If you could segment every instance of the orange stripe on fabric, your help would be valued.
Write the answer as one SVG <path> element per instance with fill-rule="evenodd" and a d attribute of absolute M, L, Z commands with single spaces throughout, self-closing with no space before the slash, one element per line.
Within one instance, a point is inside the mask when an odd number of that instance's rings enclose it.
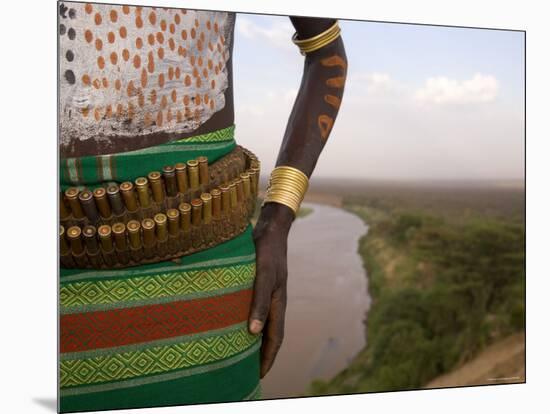
<path fill-rule="evenodd" d="M 62 315 L 60 323 L 61 343 L 61 352 L 74 352 L 140 343 L 189 334 L 198 333 L 221 328 L 245 321 L 248 317 L 252 296 L 252 289 L 246 289 L 240 291 L 213 297 L 128 308 L 75 314 Z"/>

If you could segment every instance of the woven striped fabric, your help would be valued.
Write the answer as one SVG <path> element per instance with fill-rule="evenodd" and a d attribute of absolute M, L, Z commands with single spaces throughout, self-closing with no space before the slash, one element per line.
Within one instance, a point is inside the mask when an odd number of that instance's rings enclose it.
<path fill-rule="evenodd" d="M 68 186 L 98 186 L 105 182 L 115 182 L 132 181 L 138 177 L 147 175 L 150 171 L 160 170 L 166 165 L 172 165 L 202 156 L 206 156 L 210 163 L 215 161 L 235 148 L 234 131 L 235 125 L 208 133 L 170 142 L 160 145 L 138 150 L 99 156 L 90 156 L 74 158 L 64 158 L 60 160 L 60 169 L 61 189 L 65 190 Z"/>
<path fill-rule="evenodd" d="M 255 252 L 250 228 L 240 236 L 206 251 L 185 257 L 181 264 L 169 262 L 113 271 L 83 271 L 62 269 L 60 280 L 60 382 L 61 408 L 63 412 L 242 400 L 259 397 L 259 356 L 260 338 L 249 334 L 246 323 L 250 306 L 255 272 Z"/>
<path fill-rule="evenodd" d="M 249 334 L 247 328 L 255 271 L 255 252 L 251 225 L 245 232 L 233 239 L 209 249 L 184 257 L 178 262 L 170 261 L 112 270 L 61 269 L 59 290 L 60 332 L 59 384 L 61 412 L 69 412 L 247 400 L 260 398 L 259 367 L 261 337 Z M 111 170 L 109 179 L 130 180 L 156 168 L 204 155 L 212 159 L 223 156 L 234 148 L 233 127 L 218 132 L 211 141 L 200 138 L 167 144 L 138 151 L 110 156 L 113 164 L 117 166 L 116 173 Z M 95 175 L 90 159 L 79 159 L 77 163 L 86 172 L 79 172 L 79 179 L 102 181 L 106 176 Z"/>

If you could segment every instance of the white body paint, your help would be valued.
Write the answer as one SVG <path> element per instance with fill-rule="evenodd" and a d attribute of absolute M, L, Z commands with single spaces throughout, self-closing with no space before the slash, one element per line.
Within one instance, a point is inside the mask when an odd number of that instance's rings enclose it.
<path fill-rule="evenodd" d="M 105 139 L 114 139 L 118 136 L 137 137 L 159 132 L 181 133 L 193 131 L 225 106 L 224 92 L 228 86 L 228 75 L 226 65 L 234 20 L 234 14 L 223 12 L 200 11 L 172 9 L 129 6 L 129 14 L 124 14 L 123 6 L 92 4 L 93 11 L 89 13 L 90 4 L 65 2 L 65 6 L 74 10 L 73 17 L 60 18 L 60 23 L 74 30 L 74 39 L 70 39 L 68 32 L 60 35 L 60 110 L 61 144 L 69 145 L 72 140 Z M 151 51 L 154 57 L 154 72 L 148 71 L 148 56 Z M 144 68 L 148 72 L 146 85 L 142 86 L 142 72 Z M 69 82 L 66 75 L 69 70 L 74 74 L 74 83 Z M 100 56 L 105 60 L 104 68 L 100 68 L 97 61 Z M 112 63 L 110 57 L 113 52 L 117 55 L 116 65 Z M 130 81 L 134 86 L 134 93 L 127 94 Z M 126 28 L 126 38 L 121 38 L 120 27 Z M 143 24 L 141 29 L 135 21 L 139 14 Z M 86 36 L 87 30 L 93 34 L 93 39 L 90 43 Z M 96 49 L 96 38 L 101 40 L 101 51 Z M 138 48 L 135 41 L 140 36 L 143 46 Z M 129 59 L 124 61 L 123 49 L 128 50 Z M 154 45 L 149 44 L 149 34 L 154 34 Z M 158 85 L 161 73 L 164 77 L 164 86 Z M 154 24 L 149 19 L 150 12 L 156 15 Z M 114 33 L 114 42 L 109 42 L 109 32 Z M 134 64 L 134 59 L 138 59 L 141 63 L 137 69 Z M 116 12 L 116 22 L 111 17 L 112 9 Z M 189 85 L 184 81 L 188 75 L 192 79 Z M 159 57 L 159 47 L 163 48 L 164 56 Z M 165 31 L 160 27 L 163 19 L 166 23 Z M 74 56 L 72 62 L 66 56 L 72 52 Z M 83 78 L 86 74 L 91 84 L 86 84 Z M 100 16 L 101 23 L 97 25 L 96 14 Z M 193 28 L 196 34 L 194 39 L 190 36 Z M 179 68 L 180 77 L 176 78 L 176 68 Z M 184 29 L 187 33 L 187 39 L 181 34 Z M 170 67 L 174 75 L 169 79 Z M 184 99 L 185 95 L 189 98 L 186 106 Z M 175 45 L 172 51 L 170 37 Z M 185 47 L 185 57 L 180 51 Z M 119 80 L 120 90 L 115 89 Z M 159 111 L 163 119 L 159 123 Z M 117 113 L 117 108 L 122 108 L 122 112 Z M 214 31 L 214 22 L 218 30 Z M 205 78 L 204 69 L 208 72 Z"/>

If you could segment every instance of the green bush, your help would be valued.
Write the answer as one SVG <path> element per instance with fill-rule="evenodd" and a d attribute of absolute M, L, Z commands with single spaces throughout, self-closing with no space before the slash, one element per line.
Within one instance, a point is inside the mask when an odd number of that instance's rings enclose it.
<path fill-rule="evenodd" d="M 376 206 L 384 204 L 378 199 L 374 205 L 349 207 L 369 224 L 369 233 L 360 239 L 359 248 L 369 279 L 369 291 L 373 300 L 366 323 L 367 346 L 347 369 L 331 381 L 315 383 L 311 390 L 315 395 L 346 392 L 384 391 L 417 388 L 471 358 L 492 340 L 525 329 L 525 229 L 521 221 L 513 222 L 504 218 L 484 217 L 470 213 L 461 219 L 432 216 L 416 211 L 377 211 Z M 413 276 L 408 278 L 398 277 L 389 285 L 383 262 L 392 251 L 407 257 L 406 268 L 398 270 Z M 430 266 L 418 267 L 419 261 Z"/>

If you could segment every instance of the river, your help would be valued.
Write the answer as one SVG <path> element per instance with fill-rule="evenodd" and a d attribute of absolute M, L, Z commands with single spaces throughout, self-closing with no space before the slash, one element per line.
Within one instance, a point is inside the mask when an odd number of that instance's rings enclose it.
<path fill-rule="evenodd" d="M 360 218 L 342 209 L 318 204 L 304 203 L 304 207 L 312 208 L 313 212 L 307 216 L 296 220 L 289 235 L 288 254 L 288 298 L 285 329 L 285 338 L 274 365 L 262 382 L 262 398 L 277 398 L 304 395 L 313 379 L 329 379 L 347 366 L 348 362 L 365 346 L 365 330 L 363 322 L 370 303 L 367 288 L 367 281 L 360 257 L 357 252 L 359 238 L 368 230 Z"/>

